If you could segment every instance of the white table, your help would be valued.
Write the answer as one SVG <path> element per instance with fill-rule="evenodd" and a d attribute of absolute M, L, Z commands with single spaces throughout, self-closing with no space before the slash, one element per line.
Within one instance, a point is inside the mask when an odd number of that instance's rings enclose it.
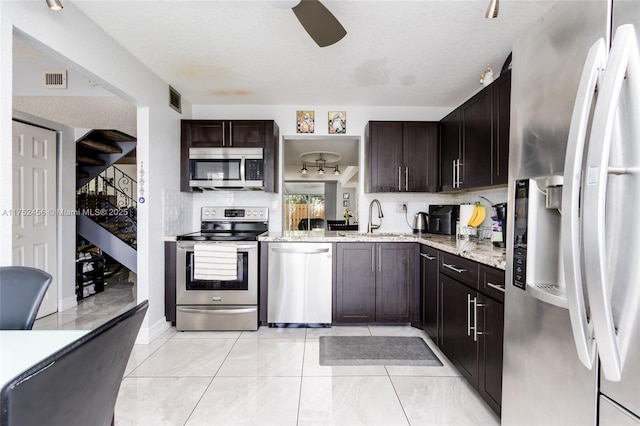
<path fill-rule="evenodd" d="M 90 330 L 0 330 L 0 387 L 2 387 L 9 381 L 25 370 L 77 339 L 90 332 Z"/>

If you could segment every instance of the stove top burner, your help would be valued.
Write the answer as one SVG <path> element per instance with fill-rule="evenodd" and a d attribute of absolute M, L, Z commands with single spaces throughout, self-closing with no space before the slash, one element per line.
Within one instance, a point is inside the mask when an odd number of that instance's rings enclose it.
<path fill-rule="evenodd" d="M 268 230 L 268 209 L 259 207 L 203 207 L 201 211 L 201 230 L 191 233 L 177 236 L 177 241 L 256 241 L 258 236 Z"/>
<path fill-rule="evenodd" d="M 220 232 L 200 232 L 202 231 L 181 235 L 176 237 L 177 241 L 256 241 L 258 236 L 264 232 L 234 232 L 230 233 Z"/>

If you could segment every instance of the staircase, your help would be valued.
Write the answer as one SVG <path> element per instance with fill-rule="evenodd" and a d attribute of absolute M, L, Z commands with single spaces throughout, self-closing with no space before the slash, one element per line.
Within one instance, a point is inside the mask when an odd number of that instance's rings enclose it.
<path fill-rule="evenodd" d="M 136 147 L 136 139 L 130 135 L 114 130 L 92 130 L 77 140 L 76 153 L 76 188 L 79 189 L 90 181 L 99 174 L 128 154 Z"/>
<path fill-rule="evenodd" d="M 93 130 L 77 141 L 77 164 L 76 177 L 77 185 L 76 206 L 78 213 L 76 220 L 77 233 L 115 260 L 133 272 L 137 272 L 137 254 L 136 250 L 137 238 L 137 203 L 135 197 L 137 190 L 137 182 L 113 164 L 134 149 L 136 144 L 135 138 L 114 130 Z"/>

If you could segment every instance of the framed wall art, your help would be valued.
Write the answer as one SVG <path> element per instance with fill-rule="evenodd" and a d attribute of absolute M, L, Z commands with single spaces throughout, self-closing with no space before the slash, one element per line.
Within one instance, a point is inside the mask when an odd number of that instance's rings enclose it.
<path fill-rule="evenodd" d="M 328 111 L 328 134 L 342 134 L 346 133 L 346 111 Z"/>
<path fill-rule="evenodd" d="M 297 111 L 296 115 L 297 125 L 297 133 L 314 133 L 314 118 L 315 114 L 314 111 Z"/>

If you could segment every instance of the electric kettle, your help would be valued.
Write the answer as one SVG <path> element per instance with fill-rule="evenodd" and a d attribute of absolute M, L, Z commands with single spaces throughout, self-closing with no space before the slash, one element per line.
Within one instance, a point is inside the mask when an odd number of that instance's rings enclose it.
<path fill-rule="evenodd" d="M 414 215 L 413 229 L 413 233 L 428 233 L 429 227 L 428 218 L 429 214 L 425 212 L 419 212 Z"/>

